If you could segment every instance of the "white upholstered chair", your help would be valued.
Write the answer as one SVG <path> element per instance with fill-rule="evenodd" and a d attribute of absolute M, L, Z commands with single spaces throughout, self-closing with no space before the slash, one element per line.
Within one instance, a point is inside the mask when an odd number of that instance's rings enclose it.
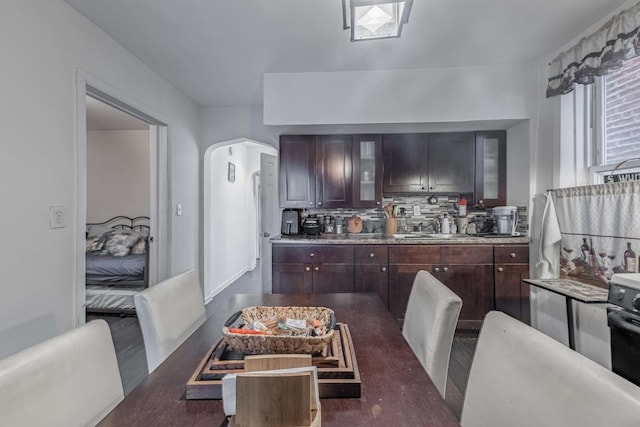
<path fill-rule="evenodd" d="M 462 306 L 462 300 L 452 291 L 430 273 L 425 271 L 419 271 L 415 278 L 409 298 L 402 331 L 403 335 L 442 395 L 445 395 L 450 353 L 456 326 Z"/>
<path fill-rule="evenodd" d="M 141 328 L 146 351 L 149 373 L 153 371 L 201 325 L 206 321 L 206 313 L 203 295 L 199 280 L 196 272 L 191 270 L 165 280 L 135 295 L 134 300 L 137 314 Z"/>
<path fill-rule="evenodd" d="M 461 423 L 464 427 L 513 427 L 566 426 L 599 427 L 605 426 L 628 427 L 640 425 L 640 388 L 582 355 L 529 326 L 502 313 L 493 311 L 486 316 L 480 334 L 471 369 L 462 410 Z"/>
<path fill-rule="evenodd" d="M 96 320 L 35 345 L 0 361 L 0 425 L 16 427 L 27 426 L 69 427 L 94 426 L 122 400 L 124 395 L 117 360 L 109 327 L 104 320 Z"/>

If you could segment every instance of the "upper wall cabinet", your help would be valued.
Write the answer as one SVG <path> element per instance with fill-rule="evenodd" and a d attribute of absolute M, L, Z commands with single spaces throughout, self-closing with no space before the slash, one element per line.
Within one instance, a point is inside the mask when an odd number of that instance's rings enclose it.
<path fill-rule="evenodd" d="M 319 136 L 297 135 L 283 135 L 280 139 L 280 160 L 279 183 L 280 206 L 284 208 L 327 208 L 350 207 L 352 200 L 352 144 L 350 135 L 325 135 Z"/>
<path fill-rule="evenodd" d="M 316 208 L 329 208 L 350 207 L 352 200 L 352 140 L 350 135 L 324 135 L 316 137 Z"/>
<path fill-rule="evenodd" d="M 316 157 L 315 136 L 282 135 L 280 139 L 279 156 L 279 190 L 280 206 L 284 208 L 314 208 L 316 203 L 316 186 L 315 177 Z"/>
<path fill-rule="evenodd" d="M 506 205 L 506 131 L 486 131 L 484 132 L 476 132 L 476 166 L 475 189 L 475 204 L 490 207 Z"/>
<path fill-rule="evenodd" d="M 368 208 L 381 206 L 382 200 L 382 135 L 353 135 L 352 139 L 353 147 L 353 155 L 352 159 L 353 171 L 352 177 L 353 185 L 353 200 L 352 207 L 357 208 Z"/>
<path fill-rule="evenodd" d="M 475 158 L 474 135 L 472 131 L 462 133 L 404 134 L 394 134 L 384 135 L 383 143 L 384 163 L 383 192 L 392 194 L 397 193 L 469 193 L 474 191 Z"/>

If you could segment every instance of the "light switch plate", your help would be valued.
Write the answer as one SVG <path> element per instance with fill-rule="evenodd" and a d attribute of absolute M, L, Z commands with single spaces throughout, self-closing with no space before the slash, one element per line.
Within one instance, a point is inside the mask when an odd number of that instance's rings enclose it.
<path fill-rule="evenodd" d="M 66 227 L 66 219 L 65 208 L 62 206 L 50 206 L 50 228 L 54 229 L 55 228 L 62 228 Z"/>

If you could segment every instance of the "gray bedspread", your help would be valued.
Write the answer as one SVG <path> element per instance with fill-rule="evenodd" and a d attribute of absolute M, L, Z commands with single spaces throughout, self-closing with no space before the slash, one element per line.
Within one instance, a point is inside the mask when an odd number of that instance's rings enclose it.
<path fill-rule="evenodd" d="M 144 280 L 145 254 L 132 254 L 120 257 L 105 255 L 98 255 L 86 254 L 86 278 L 87 282 L 116 282 L 125 281 Z"/>

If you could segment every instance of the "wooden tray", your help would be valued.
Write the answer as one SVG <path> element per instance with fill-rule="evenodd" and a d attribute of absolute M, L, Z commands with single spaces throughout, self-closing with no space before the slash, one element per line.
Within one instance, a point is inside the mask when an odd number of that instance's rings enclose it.
<path fill-rule="evenodd" d="M 340 397 L 338 398 L 360 397 L 361 389 L 361 381 L 348 325 L 339 323 L 336 326 L 332 342 L 326 347 L 323 353 L 312 358 L 312 364 L 318 368 L 318 377 L 319 393 L 321 398 Z M 186 385 L 186 399 L 222 399 L 222 378 L 229 373 L 240 373 L 244 371 L 244 354 L 229 350 L 222 339 L 210 349 L 191 377 Z"/>

